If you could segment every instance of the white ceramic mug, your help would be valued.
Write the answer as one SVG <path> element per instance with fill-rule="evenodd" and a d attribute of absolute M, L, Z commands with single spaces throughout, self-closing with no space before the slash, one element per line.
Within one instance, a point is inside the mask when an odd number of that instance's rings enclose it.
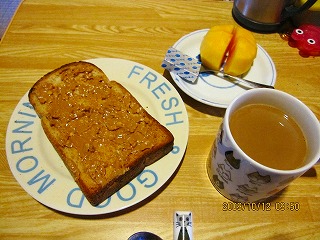
<path fill-rule="evenodd" d="M 310 109 L 298 99 L 284 92 L 278 90 L 266 89 L 253 89 L 247 91 L 232 101 L 227 110 L 208 159 L 207 166 L 208 175 L 212 183 L 221 194 L 232 201 L 249 203 L 263 201 L 285 188 L 291 182 L 311 168 L 320 159 L 320 128 L 319 121 Z M 244 153 L 236 143 L 231 133 L 229 125 L 230 117 L 234 111 L 248 104 L 265 104 L 270 105 L 282 110 L 295 119 L 304 134 L 307 144 L 308 152 L 305 165 L 299 168 L 292 170 L 279 170 L 270 168 L 259 163 Z"/>

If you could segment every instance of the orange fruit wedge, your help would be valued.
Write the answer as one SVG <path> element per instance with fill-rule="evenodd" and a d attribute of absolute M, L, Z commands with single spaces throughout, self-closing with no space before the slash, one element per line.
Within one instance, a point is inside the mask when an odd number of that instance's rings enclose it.
<path fill-rule="evenodd" d="M 211 69 L 215 70 L 219 70 L 224 60 L 229 45 L 232 39 L 234 26 L 232 25 L 227 25 L 223 26 L 219 25 L 211 28 L 207 33 L 204 38 L 200 47 L 200 51 L 201 61 L 203 65 Z"/>
<path fill-rule="evenodd" d="M 204 37 L 200 47 L 200 53 L 202 64 L 208 68 L 215 70 L 219 70 L 223 67 L 224 72 L 236 76 L 241 75 L 249 71 L 256 56 L 257 52 L 257 45 L 253 34 L 249 31 L 239 26 L 227 25 L 219 25 L 211 28 Z"/>

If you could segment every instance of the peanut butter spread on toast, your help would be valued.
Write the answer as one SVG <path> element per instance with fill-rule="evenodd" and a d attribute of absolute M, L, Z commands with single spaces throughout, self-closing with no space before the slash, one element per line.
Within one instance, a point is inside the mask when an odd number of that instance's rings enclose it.
<path fill-rule="evenodd" d="M 43 127 L 49 139 L 53 144 L 76 181 L 85 173 L 100 188 L 112 184 L 121 176 L 125 175 L 136 163 L 137 159 L 142 158 L 148 152 L 158 149 L 162 142 L 168 138 L 168 131 L 149 115 L 130 93 L 118 83 L 110 80 L 103 74 L 99 73 L 89 65 L 85 64 L 79 68 L 68 67 L 62 68 L 48 80 L 38 81 L 29 93 L 30 102 L 34 105 L 36 110 L 42 121 Z M 173 140 L 172 134 L 170 132 L 171 142 L 171 149 Z"/>

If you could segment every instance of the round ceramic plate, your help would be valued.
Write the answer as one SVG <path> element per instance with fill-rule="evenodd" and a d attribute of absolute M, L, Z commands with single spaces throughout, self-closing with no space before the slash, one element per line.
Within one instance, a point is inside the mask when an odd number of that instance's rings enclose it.
<path fill-rule="evenodd" d="M 181 90 L 196 100 L 208 105 L 217 107 L 226 108 L 234 98 L 246 91 L 246 89 L 229 81 L 220 78 L 216 76 L 203 73 L 200 74 L 195 84 L 193 84 L 184 80 L 174 73 L 170 73 L 173 79 Z M 251 68 L 246 75 L 242 76 L 244 78 L 253 81 L 274 86 L 276 79 L 276 70 L 273 61 L 266 51 L 259 45 L 258 46 L 256 57 Z M 200 46 L 203 38 L 209 29 L 204 29 L 196 31 L 184 36 L 175 43 L 173 47 L 190 56 L 199 59 L 200 53 Z"/>
<path fill-rule="evenodd" d="M 142 201 L 154 193 L 169 180 L 178 167 L 183 157 L 187 144 L 189 129 L 188 118 L 184 103 L 175 88 L 161 75 L 148 67 L 131 61 L 121 59 L 102 58 L 87 60 L 102 69 L 111 80 L 116 80 L 129 90 L 132 94 L 149 113 L 172 132 L 175 138 L 173 150 L 168 154 L 158 161 L 144 169 L 142 173 L 100 205 L 96 207 L 91 206 L 78 187 L 44 133 L 39 119 L 28 100 L 28 92 L 24 95 L 16 107 L 12 115 L 8 126 L 6 138 L 6 149 L 8 162 L 13 174 L 21 186 L 36 200 L 49 207 L 67 213 L 83 215 L 92 215 L 110 213 L 125 209 Z"/>

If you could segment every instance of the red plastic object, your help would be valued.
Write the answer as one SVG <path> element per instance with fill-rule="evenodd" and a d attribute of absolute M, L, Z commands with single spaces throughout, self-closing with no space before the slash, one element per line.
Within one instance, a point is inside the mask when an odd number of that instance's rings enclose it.
<path fill-rule="evenodd" d="M 300 27 L 293 30 L 289 39 L 289 46 L 299 49 L 299 54 L 303 57 L 316 56 L 320 56 L 320 27 L 315 25 L 305 24 L 306 25 L 301 25 Z"/>

